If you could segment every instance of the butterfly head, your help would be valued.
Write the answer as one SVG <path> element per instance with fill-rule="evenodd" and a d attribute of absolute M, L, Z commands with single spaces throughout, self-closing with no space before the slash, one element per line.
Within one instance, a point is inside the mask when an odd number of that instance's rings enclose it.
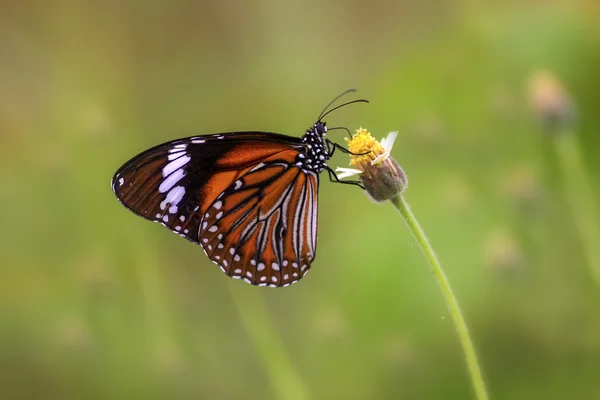
<path fill-rule="evenodd" d="M 327 131 L 327 127 L 325 122 L 323 122 L 319 121 L 313 125 L 313 128 L 314 132 L 322 137 L 326 136 Z"/>

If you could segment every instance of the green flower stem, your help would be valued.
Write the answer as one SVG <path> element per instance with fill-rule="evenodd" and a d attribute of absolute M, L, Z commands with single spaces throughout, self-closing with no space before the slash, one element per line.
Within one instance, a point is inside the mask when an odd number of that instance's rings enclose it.
<path fill-rule="evenodd" d="M 440 286 L 447 306 L 455 324 L 463 349 L 465 357 L 470 373 L 477 400 L 487 400 L 488 397 L 474 348 L 464 319 L 457 301 L 452 291 L 451 287 L 427 237 L 403 196 L 399 194 L 391 199 L 392 204 L 399 210 L 414 236 L 431 267 L 434 275 Z"/>
<path fill-rule="evenodd" d="M 588 265 L 591 270 L 591 274 L 595 281 L 600 285 L 600 229 L 598 225 L 598 212 L 595 205 L 593 191 L 591 187 L 577 142 L 576 135 L 572 132 L 564 132 L 556 137 L 555 144 L 561 170 L 566 198 L 573 218 L 580 235 Z"/>
<path fill-rule="evenodd" d="M 299 373 L 295 370 L 276 331 L 270 318 L 262 296 L 262 291 L 255 288 L 242 288 L 233 281 L 230 285 L 230 292 L 244 327 L 255 347 L 258 354 L 262 361 L 273 387 L 275 398 L 286 400 L 303 400 L 309 398 L 308 392 L 303 383 Z"/>

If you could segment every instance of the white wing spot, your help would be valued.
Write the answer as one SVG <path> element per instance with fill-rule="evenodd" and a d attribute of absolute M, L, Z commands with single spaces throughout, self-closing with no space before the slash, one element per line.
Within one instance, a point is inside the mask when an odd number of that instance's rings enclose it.
<path fill-rule="evenodd" d="M 265 276 L 261 276 L 260 280 L 263 282 L 267 280 L 267 277 Z"/>
<path fill-rule="evenodd" d="M 284 280 L 288 280 L 289 278 L 289 274 L 285 274 L 283 278 Z"/>
<path fill-rule="evenodd" d="M 178 231 L 180 231 L 181 230 L 181 226 L 175 226 L 175 230 Z"/>
<path fill-rule="evenodd" d="M 244 183 L 240 180 L 238 180 L 234 183 L 235 187 L 234 185 L 234 190 L 238 190 L 243 184 Z"/>
<path fill-rule="evenodd" d="M 168 222 L 168 215 L 164 215 L 162 219 L 164 222 Z"/>
<path fill-rule="evenodd" d="M 211 226 L 208 230 L 210 232 L 216 232 L 218 228 L 216 225 Z"/>
<path fill-rule="evenodd" d="M 250 262 L 252 266 L 253 264 L 253 266 L 256 265 L 256 262 L 253 258 Z"/>
<path fill-rule="evenodd" d="M 192 138 L 191 143 L 196 144 L 201 144 L 206 142 L 206 140 L 202 139 L 193 139 Z"/>
<path fill-rule="evenodd" d="M 118 183 L 119 181 L 119 186 L 122 186 L 124 183 L 124 178 L 120 177 Z"/>
<path fill-rule="evenodd" d="M 170 189 L 165 198 L 160 204 L 160 208 L 164 211 L 167 207 L 167 203 L 171 206 L 177 206 L 184 196 L 185 194 L 185 188 L 182 186 L 177 186 Z"/>
<path fill-rule="evenodd" d="M 190 231 L 188 229 L 184 229 L 184 233 L 186 234 Z"/>
<path fill-rule="evenodd" d="M 240 261 L 240 256 L 236 254 L 234 257 L 234 261 L 236 262 Z"/>
<path fill-rule="evenodd" d="M 220 257 L 219 255 L 215 255 L 214 257 L 217 261 L 218 259 L 219 261 Z"/>
<path fill-rule="evenodd" d="M 202 239 L 203 243 L 207 243 L 208 241 L 208 239 L 206 238 L 204 238 Z"/>
<path fill-rule="evenodd" d="M 162 214 L 158 213 L 156 214 L 156 218 L 161 218 L 162 216 Z"/>
<path fill-rule="evenodd" d="M 250 279 L 252 276 L 252 272 L 251 271 L 247 271 L 246 273 L 246 277 L 247 275 Z"/>
<path fill-rule="evenodd" d="M 207 221 L 204 221 L 202 225 L 202 230 L 205 230 L 207 226 Z"/>
<path fill-rule="evenodd" d="M 286 267 L 288 264 L 288 260 L 284 260 L 283 262 L 283 266 Z"/>
<path fill-rule="evenodd" d="M 258 164 L 249 171 L 249 172 L 253 172 L 263 167 L 264 167 L 265 164 L 261 162 L 261 163 Z"/>
<path fill-rule="evenodd" d="M 240 274 L 242 273 L 242 269 L 237 269 L 233 271 L 235 272 L 233 273 Z"/>
<path fill-rule="evenodd" d="M 170 161 L 176 159 L 180 157 L 183 152 L 184 154 L 184 149 L 178 149 L 176 145 L 174 148 L 170 149 L 169 148 L 168 160 Z"/>
<path fill-rule="evenodd" d="M 259 263 L 257 267 L 257 270 L 260 271 L 264 270 L 265 266 L 264 263 Z"/>
<path fill-rule="evenodd" d="M 295 277 L 298 277 L 298 273 L 297 272 L 293 272 L 292 276 L 293 274 L 293 277 L 297 278 Z"/>
<path fill-rule="evenodd" d="M 307 267 L 307 266 L 305 263 L 303 266 L 302 264 L 301 271 L 304 271 Z"/>
<path fill-rule="evenodd" d="M 252 281 L 250 279 L 246 278 L 243 279 L 243 280 L 248 283 L 251 284 L 252 284 Z"/>
<path fill-rule="evenodd" d="M 159 191 L 160 193 L 164 193 L 168 191 L 178 182 L 185 176 L 185 171 L 184 173 L 183 169 L 178 169 L 163 180 L 159 186 Z"/>
<path fill-rule="evenodd" d="M 223 211 L 220 211 L 215 217 L 216 219 L 220 219 L 223 215 Z"/>
<path fill-rule="evenodd" d="M 271 278 L 272 282 L 277 282 L 277 280 L 278 280 L 276 276 L 272 276 Z"/>
<path fill-rule="evenodd" d="M 221 208 L 223 204 L 222 201 L 216 201 L 213 205 L 214 208 L 218 210 L 219 209 Z"/>
<path fill-rule="evenodd" d="M 227 260 L 223 260 L 223 265 L 227 267 L 228 265 L 228 264 Z"/>
<path fill-rule="evenodd" d="M 230 248 L 229 251 L 229 252 L 232 256 L 233 254 L 234 256 L 235 250 L 234 248 Z"/>
<path fill-rule="evenodd" d="M 210 245 L 207 246 L 209 251 L 212 251 L 212 245 L 208 244 Z"/>
<path fill-rule="evenodd" d="M 181 220 L 179 221 L 183 221 L 181 222 L 185 221 L 185 216 L 183 215 L 181 215 L 179 219 Z"/>
<path fill-rule="evenodd" d="M 293 262 L 292 265 L 293 268 L 298 268 L 298 264 L 295 262 Z"/>
<path fill-rule="evenodd" d="M 218 238 L 217 236 L 218 240 L 221 240 L 223 238 L 223 234 L 218 234 Z"/>
<path fill-rule="evenodd" d="M 169 208 L 169 213 L 174 214 L 176 214 L 178 210 L 178 207 L 174 205 Z"/>
<path fill-rule="evenodd" d="M 171 161 L 166 165 L 165 166 L 162 171 L 162 176 L 165 177 L 169 176 L 169 175 L 175 171 L 180 169 L 184 166 L 191 160 L 190 156 L 185 155 L 180 157 L 179 157 Z"/>
<path fill-rule="evenodd" d="M 272 269 L 278 271 L 280 270 L 279 264 L 276 263 L 272 263 Z"/>
<path fill-rule="evenodd" d="M 225 246 L 221 243 L 219 243 L 217 246 L 218 249 L 221 249 Z"/>

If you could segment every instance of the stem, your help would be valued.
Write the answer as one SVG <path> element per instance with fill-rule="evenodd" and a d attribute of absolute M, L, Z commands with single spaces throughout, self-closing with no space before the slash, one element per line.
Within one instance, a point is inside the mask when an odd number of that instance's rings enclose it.
<path fill-rule="evenodd" d="M 600 230 L 598 224 L 598 214 L 594 200 L 594 195 L 575 136 L 574 132 L 565 132 L 554 140 L 563 177 L 564 192 L 575 224 L 582 240 L 586 258 L 593 278 L 600 285 L 600 242 Z"/>
<path fill-rule="evenodd" d="M 421 249 L 432 269 L 434 275 L 442 291 L 444 298 L 457 330 L 462 346 L 471 377 L 477 400 L 487 400 L 488 397 L 480 368 L 477 359 L 475 350 L 468 331 L 467 326 L 457 301 L 452 291 L 451 287 L 427 237 L 402 195 L 399 194 L 391 199 L 392 204 L 400 211 L 412 233 L 415 237 Z"/>
<path fill-rule="evenodd" d="M 263 363 L 273 387 L 275 398 L 286 400 L 303 400 L 309 398 L 308 392 L 303 383 L 298 372 L 294 368 L 271 320 L 263 300 L 261 291 L 254 288 L 250 290 L 243 290 L 237 285 L 237 281 L 230 285 L 230 292 L 239 313 L 240 318 Z"/>

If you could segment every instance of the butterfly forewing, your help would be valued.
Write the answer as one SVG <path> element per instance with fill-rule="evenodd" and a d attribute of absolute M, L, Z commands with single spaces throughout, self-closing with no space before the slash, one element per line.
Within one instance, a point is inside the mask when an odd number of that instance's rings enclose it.
<path fill-rule="evenodd" d="M 155 147 L 140 154 L 122 166 L 113 177 L 112 188 L 120 202 L 133 212 L 147 219 L 163 224 L 173 231 L 197 243 L 199 230 L 202 218 L 207 209 L 222 192 L 246 172 L 264 160 L 280 152 L 300 147 L 298 139 L 272 133 L 248 132 L 193 137 L 166 143 Z"/>

